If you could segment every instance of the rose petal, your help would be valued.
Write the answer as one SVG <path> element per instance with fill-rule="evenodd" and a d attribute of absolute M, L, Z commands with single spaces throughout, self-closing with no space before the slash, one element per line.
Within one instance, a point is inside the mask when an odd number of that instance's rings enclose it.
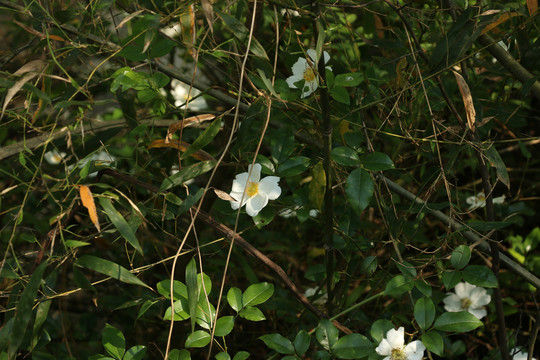
<path fill-rule="evenodd" d="M 280 179 L 278 178 L 280 177 L 272 176 L 268 176 L 264 178 L 259 182 L 259 192 L 262 193 L 266 194 L 269 200 L 273 200 L 277 199 L 280 195 L 281 193 L 281 189 L 278 184 Z"/>

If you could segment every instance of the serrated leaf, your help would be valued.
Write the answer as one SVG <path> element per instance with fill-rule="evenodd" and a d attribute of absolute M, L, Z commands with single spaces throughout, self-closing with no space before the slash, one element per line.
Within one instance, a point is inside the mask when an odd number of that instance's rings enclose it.
<path fill-rule="evenodd" d="M 433 322 L 435 317 L 435 306 L 432 300 L 428 297 L 424 297 L 417 300 L 414 307 L 414 317 L 419 326 L 424 330 L 429 328 Z"/>
<path fill-rule="evenodd" d="M 332 352 L 337 358 L 344 359 L 356 359 L 364 357 L 369 353 L 373 352 L 373 346 L 371 342 L 364 336 L 360 334 L 349 334 L 340 338 L 339 338 L 332 348 Z"/>
<path fill-rule="evenodd" d="M 424 333 L 421 338 L 422 343 L 425 345 L 428 350 L 434 353 L 439 356 L 443 356 L 443 348 L 444 350 L 443 340 L 441 336 L 438 332 L 434 331 L 430 331 L 425 333 Z"/>
<path fill-rule="evenodd" d="M 310 345 L 311 339 L 310 335 L 307 331 L 303 330 L 300 330 L 297 334 L 294 340 L 294 347 L 295 351 L 298 356 L 303 356 L 308 349 Z"/>
<path fill-rule="evenodd" d="M 241 317 L 251 321 L 262 321 L 266 319 L 264 315 L 261 310 L 256 307 L 250 306 L 246 306 L 237 314 Z"/>
<path fill-rule="evenodd" d="M 381 171 L 395 168 L 392 161 L 389 156 L 383 153 L 379 152 L 372 152 L 374 153 L 365 154 L 360 157 L 360 161 L 363 167 L 368 170 L 373 171 Z"/>
<path fill-rule="evenodd" d="M 347 197 L 353 209 L 359 214 L 368 206 L 373 195 L 374 187 L 374 183 L 369 173 L 363 169 L 358 168 L 352 171 L 347 178 L 345 189 Z"/>
<path fill-rule="evenodd" d="M 459 312 L 448 312 L 444 313 L 438 317 L 434 324 L 434 328 L 441 331 L 454 332 L 466 332 L 471 331 L 483 325 L 481 321 L 473 315 L 466 311 Z"/>
<path fill-rule="evenodd" d="M 220 317 L 217 321 L 214 335 L 222 337 L 227 335 L 233 330 L 234 324 L 234 317 L 232 316 L 222 316 L 224 317 Z"/>
<path fill-rule="evenodd" d="M 125 219 L 114 207 L 110 199 L 104 197 L 100 197 L 99 200 L 100 204 L 104 210 L 108 217 L 119 232 L 142 256 L 143 254 L 142 249 L 133 230 L 129 225 Z"/>
<path fill-rule="evenodd" d="M 270 283 L 264 282 L 263 283 L 253 284 L 247 288 L 242 296 L 242 301 L 244 306 L 252 306 L 261 304 L 267 301 L 272 295 L 274 291 L 274 285 Z"/>
<path fill-rule="evenodd" d="M 287 354 L 291 355 L 294 354 L 294 348 L 291 341 L 279 334 L 275 333 L 273 334 L 269 334 L 258 337 L 261 340 L 271 349 L 276 351 L 281 354 Z"/>
<path fill-rule="evenodd" d="M 230 288 L 227 294 L 227 300 L 230 306 L 237 312 L 239 312 L 243 307 L 244 306 L 242 302 L 242 293 L 240 289 L 236 287 L 231 287 L 233 288 Z"/>
<path fill-rule="evenodd" d="M 352 87 L 357 86 L 361 84 L 363 80 L 363 76 L 362 74 L 357 72 L 352 72 L 354 73 L 348 73 L 340 74 L 336 75 L 334 83 L 334 85 L 339 86 L 348 87 Z"/>
<path fill-rule="evenodd" d="M 469 262 L 471 255 L 471 251 L 469 247 L 470 246 L 465 245 L 461 244 L 463 245 L 460 245 L 452 252 L 450 260 L 454 268 L 458 269 L 459 270 L 463 269 Z"/>
<path fill-rule="evenodd" d="M 335 86 L 330 89 L 330 94 L 333 99 L 341 103 L 346 105 L 350 105 L 350 97 L 349 93 L 344 87 L 340 86 Z"/>
<path fill-rule="evenodd" d="M 211 335 L 205 331 L 201 330 L 199 330 L 190 334 L 186 340 L 185 345 L 186 348 L 200 348 L 204 347 L 209 344 Z"/>
<path fill-rule="evenodd" d="M 310 161 L 310 159 L 306 157 L 302 156 L 292 157 L 279 164 L 278 169 L 278 175 L 282 177 L 286 177 L 298 175 L 302 173 L 308 169 Z"/>
<path fill-rule="evenodd" d="M 125 268 L 111 261 L 100 258 L 90 255 L 85 255 L 75 261 L 76 265 L 95 271 L 110 277 L 129 284 L 137 285 L 149 288 L 146 284 L 139 279 L 128 270 Z"/>
<path fill-rule="evenodd" d="M 370 330 L 370 334 L 373 339 L 378 343 L 380 343 L 390 329 L 394 329 L 394 325 L 390 320 L 384 319 L 377 319 L 372 325 Z"/>
<path fill-rule="evenodd" d="M 406 292 L 411 290 L 414 286 L 414 280 L 409 278 L 407 279 L 401 275 L 397 275 L 388 282 L 384 291 L 385 295 L 395 296 L 399 296 Z"/>
<path fill-rule="evenodd" d="M 330 350 L 338 340 L 338 331 L 336 327 L 327 319 L 322 319 L 319 323 L 316 329 L 316 338 L 320 345 L 326 350 Z"/>
<path fill-rule="evenodd" d="M 483 287 L 494 288 L 498 285 L 496 276 L 487 266 L 481 265 L 468 265 L 463 271 L 463 279 L 469 283 L 478 286 Z"/>
<path fill-rule="evenodd" d="M 116 359 L 122 359 L 125 351 L 125 340 L 124 336 L 121 331 L 114 327 L 108 324 L 107 323 L 102 332 L 102 342 L 103 346 L 109 355 L 113 356 Z"/>
<path fill-rule="evenodd" d="M 445 270 L 442 275 L 442 277 L 443 283 L 446 289 L 449 290 L 456 286 L 455 285 L 461 281 L 462 275 L 460 271 L 455 271 Z"/>
<path fill-rule="evenodd" d="M 331 154 L 332 160 L 341 165 L 348 166 L 356 166 L 360 165 L 360 159 L 357 152 L 351 148 L 343 146 L 339 147 L 332 149 Z"/>

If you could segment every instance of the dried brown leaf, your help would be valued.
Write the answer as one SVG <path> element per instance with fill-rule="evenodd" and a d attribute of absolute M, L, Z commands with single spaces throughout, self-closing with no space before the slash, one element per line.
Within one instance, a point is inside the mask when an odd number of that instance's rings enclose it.
<path fill-rule="evenodd" d="M 171 148 L 176 149 L 184 153 L 190 145 L 190 144 L 179 140 L 173 139 L 166 141 L 166 139 L 159 139 L 153 141 L 148 147 L 148 149 L 155 148 Z M 214 157 L 208 153 L 202 150 L 199 150 L 190 155 L 197 160 L 205 161 L 210 160 L 216 161 Z"/>
<path fill-rule="evenodd" d="M 217 116 L 210 114 L 199 115 L 190 117 L 180 121 L 174 123 L 170 125 L 168 129 L 167 134 L 165 141 L 167 142 L 172 140 L 172 135 L 177 131 L 185 127 L 196 126 L 206 121 L 213 120 Z"/>
<path fill-rule="evenodd" d="M 461 94 L 466 112 L 468 126 L 474 133 L 475 129 L 475 125 L 476 113 L 474 106 L 472 97 L 469 86 L 465 80 L 457 71 L 453 71 Z"/>
<path fill-rule="evenodd" d="M 238 201 L 235 199 L 227 193 L 223 191 L 218 189 L 214 189 L 215 194 L 221 199 L 227 201 Z"/>
<path fill-rule="evenodd" d="M 2 119 L 6 108 L 9 103 L 18 91 L 29 81 L 33 78 L 41 73 L 46 66 L 48 62 L 41 60 L 35 60 L 29 62 L 24 65 L 13 74 L 16 75 L 23 75 L 7 92 L 2 109 L 0 116 L 0 120 Z"/>
<path fill-rule="evenodd" d="M 482 35 L 495 28 L 501 24 L 505 22 L 511 18 L 517 16 L 521 16 L 521 14 L 517 12 L 507 12 L 505 13 L 504 13 L 494 21 L 487 25 L 483 28 L 481 33 Z"/>
<path fill-rule="evenodd" d="M 135 11 L 135 12 L 130 14 L 123 19 L 116 27 L 116 29 L 119 29 L 125 24 L 138 15 L 145 10 L 141 9 L 141 10 Z"/>
<path fill-rule="evenodd" d="M 208 0 L 201 0 L 201 2 L 204 14 L 207 21 L 209 25 L 209 27 L 212 33 L 214 33 L 213 32 L 214 12 L 212 3 Z"/>
<path fill-rule="evenodd" d="M 79 188 L 80 195 L 83 206 L 88 209 L 89 216 L 92 222 L 95 226 L 99 233 L 101 231 L 96 208 L 92 193 L 89 187 L 85 185 L 81 185 Z"/>

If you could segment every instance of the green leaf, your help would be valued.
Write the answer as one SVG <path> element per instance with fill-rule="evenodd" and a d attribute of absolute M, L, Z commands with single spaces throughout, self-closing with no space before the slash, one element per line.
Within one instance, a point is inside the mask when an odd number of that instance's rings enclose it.
<path fill-rule="evenodd" d="M 496 288 L 498 284 L 497 283 L 497 279 L 493 272 L 487 266 L 481 265 L 468 265 L 463 271 L 463 279 L 469 283 L 478 286 L 492 288 Z"/>
<path fill-rule="evenodd" d="M 204 193 L 204 188 L 200 188 L 195 194 L 187 196 L 178 208 L 177 213 L 178 214 L 182 214 L 188 211 L 191 207 L 197 203 Z"/>
<path fill-rule="evenodd" d="M 100 204 L 109 218 L 113 224 L 124 238 L 143 256 L 143 252 L 141 247 L 133 230 L 129 225 L 125 219 L 114 207 L 109 198 L 98 197 Z"/>
<path fill-rule="evenodd" d="M 330 89 L 330 94 L 333 99 L 341 103 L 346 105 L 350 105 L 350 96 L 348 91 L 344 88 L 345 87 L 333 85 L 335 86 Z"/>
<path fill-rule="evenodd" d="M 310 202 L 314 205 L 316 209 L 321 210 L 323 202 L 325 193 L 326 181 L 326 175 L 323 166 L 322 162 L 318 162 L 313 168 L 311 172 L 312 180 L 309 185 L 309 198 Z"/>
<path fill-rule="evenodd" d="M 248 352 L 244 351 L 240 351 L 234 356 L 233 360 L 245 360 L 249 358 L 250 354 Z"/>
<path fill-rule="evenodd" d="M 240 316 L 248 320 L 253 321 L 262 321 L 266 319 L 264 315 L 261 310 L 256 307 L 250 306 L 246 306 L 237 314 Z"/>
<path fill-rule="evenodd" d="M 357 152 L 351 148 L 343 146 L 341 147 L 337 147 L 332 150 L 331 154 L 332 160 L 341 165 L 346 166 L 360 166 L 360 159 Z"/>
<path fill-rule="evenodd" d="M 429 328 L 433 322 L 435 317 L 435 306 L 431 298 L 424 297 L 417 300 L 414 307 L 414 317 L 419 326 L 424 330 Z"/>
<path fill-rule="evenodd" d="M 230 360 L 231 358 L 228 354 L 224 352 L 221 352 L 217 354 L 216 353 L 215 358 L 217 360 Z"/>
<path fill-rule="evenodd" d="M 442 274 L 442 280 L 445 287 L 448 291 L 449 290 L 456 286 L 455 285 L 461 281 L 462 275 L 460 271 L 455 271 L 445 270 Z"/>
<path fill-rule="evenodd" d="M 385 338 L 387 333 L 390 329 L 394 329 L 394 325 L 391 321 L 384 319 L 377 319 L 372 325 L 370 330 L 370 334 L 373 339 L 378 343 L 379 343 Z"/>
<path fill-rule="evenodd" d="M 431 297 L 432 293 L 432 289 L 431 285 L 424 280 L 422 279 L 419 279 L 415 280 L 415 286 L 424 296 Z"/>
<path fill-rule="evenodd" d="M 219 17 L 221 17 L 226 25 L 230 30 L 233 35 L 238 39 L 240 44 L 247 44 L 249 33 L 248 29 L 245 27 L 243 23 L 238 20 L 234 17 L 224 13 L 218 12 Z M 263 47 L 254 36 L 251 41 L 250 52 L 254 55 L 262 58 L 268 60 L 268 57 Z"/>
<path fill-rule="evenodd" d="M 181 298 L 187 299 L 188 295 L 186 285 L 181 282 L 177 280 L 174 280 L 173 291 L 173 300 L 177 300 Z M 169 279 L 162 281 L 158 283 L 156 287 L 158 292 L 163 296 L 168 299 L 170 299 L 170 285 L 171 283 Z"/>
<path fill-rule="evenodd" d="M 191 358 L 191 356 L 188 350 L 184 349 L 180 350 L 176 349 L 174 349 L 169 353 L 168 360 L 190 360 Z"/>
<path fill-rule="evenodd" d="M 485 151 L 484 153 L 493 167 L 496 169 L 497 176 L 500 181 L 510 190 L 510 183 L 508 174 L 507 169 L 502 159 L 492 143 Z"/>
<path fill-rule="evenodd" d="M 403 275 L 397 275 L 388 282 L 384 292 L 386 296 L 389 295 L 395 297 L 399 296 L 406 292 L 411 290 L 414 286 L 414 280 L 409 278 L 410 279 L 406 279 Z"/>
<path fill-rule="evenodd" d="M 289 158 L 294 149 L 294 133 L 291 127 L 285 126 L 275 130 L 271 133 L 270 144 L 270 150 L 272 158 L 279 164 L 280 164 Z"/>
<path fill-rule="evenodd" d="M 471 251 L 468 245 L 460 245 L 452 252 L 450 260 L 454 268 L 458 269 L 459 270 L 463 269 L 469 262 L 471 255 Z"/>
<path fill-rule="evenodd" d="M 252 306 L 261 304 L 267 301 L 272 295 L 274 291 L 274 285 L 270 283 L 264 282 L 263 283 L 253 284 L 248 287 L 245 291 L 242 297 L 242 301 L 244 306 Z"/>
<path fill-rule="evenodd" d="M 181 297 L 180 299 L 175 301 L 173 305 L 174 305 L 174 321 L 181 321 L 186 320 L 190 318 L 190 316 L 188 312 L 188 305 L 187 298 L 185 298 Z M 163 320 L 168 321 L 170 321 L 172 315 L 171 310 L 171 306 L 169 306 L 166 310 L 164 316 L 163 315 Z"/>
<path fill-rule="evenodd" d="M 358 168 L 352 171 L 349 175 L 346 182 L 345 191 L 348 199 L 353 209 L 359 214 L 368 206 L 373 195 L 374 187 L 374 183 L 369 173 L 363 169 Z"/>
<path fill-rule="evenodd" d="M 467 226 L 474 230 L 479 231 L 488 231 L 500 229 L 507 227 L 514 224 L 512 222 L 500 221 L 486 221 L 472 220 L 467 222 Z"/>
<path fill-rule="evenodd" d="M 460 312 L 446 312 L 439 316 L 435 322 L 434 326 L 437 330 L 449 332 L 467 332 L 475 329 L 483 325 L 481 321 L 473 315 L 466 311 L 462 311 Z"/>
<path fill-rule="evenodd" d="M 295 353 L 294 348 L 291 341 L 279 334 L 275 333 L 273 334 L 269 334 L 258 337 L 265 343 L 267 347 L 278 352 L 278 353 L 291 355 Z"/>
<path fill-rule="evenodd" d="M 97 291 L 95 288 L 82 272 L 75 267 L 73 267 L 73 279 L 76 285 L 80 287 L 82 289 L 89 290 L 93 291 L 97 293 Z"/>
<path fill-rule="evenodd" d="M 310 345 L 311 340 L 310 336 L 308 332 L 302 329 L 297 334 L 294 340 L 294 348 L 297 355 L 301 357 L 305 354 L 308 349 Z"/>
<path fill-rule="evenodd" d="M 334 85 L 338 86 L 351 87 L 357 86 L 361 84 L 363 80 L 363 76 L 361 73 L 355 72 L 354 73 L 350 73 L 340 74 L 335 77 Z"/>
<path fill-rule="evenodd" d="M 109 355 L 113 356 L 116 359 L 122 359 L 125 351 L 125 340 L 124 336 L 121 331 L 114 327 L 108 324 L 106 324 L 103 330 L 102 335 L 102 342 L 103 346 Z"/>
<path fill-rule="evenodd" d="M 360 161 L 362 165 L 366 170 L 375 171 L 381 171 L 395 168 L 392 161 L 389 156 L 383 153 L 377 152 L 372 153 L 368 153 L 361 156 Z"/>
<path fill-rule="evenodd" d="M 193 333 L 195 327 L 196 319 L 197 306 L 199 299 L 199 292 L 197 284 L 197 268 L 194 256 L 190 261 L 186 267 L 185 274 L 186 283 L 188 299 L 188 312 L 190 316 L 191 320 L 191 332 Z"/>
<path fill-rule="evenodd" d="M 396 263 L 397 266 L 402 274 L 407 277 L 416 278 L 417 274 L 417 272 L 415 268 L 409 263 L 405 261 L 402 263 Z"/>
<path fill-rule="evenodd" d="M 341 338 L 336 342 L 332 348 L 332 352 L 337 358 L 346 359 L 357 359 L 365 357 L 370 353 L 373 352 L 373 346 L 371 342 L 364 336 L 360 334 L 350 334 Z"/>
<path fill-rule="evenodd" d="M 232 316 L 223 316 L 218 319 L 216 325 L 215 332 L 215 336 L 219 336 L 222 337 L 227 335 L 233 330 L 234 324 L 234 317 Z"/>
<path fill-rule="evenodd" d="M 90 255 L 84 255 L 75 262 L 76 265 L 95 271 L 110 277 L 129 284 L 137 285 L 149 288 L 147 285 L 135 276 L 127 269 L 111 261 L 100 258 Z"/>
<path fill-rule="evenodd" d="M 210 303 L 206 300 L 204 296 L 201 296 L 198 303 L 196 319 L 197 324 L 202 327 L 206 329 L 210 330 L 215 318 L 215 307 Z"/>
<path fill-rule="evenodd" d="M 160 187 L 160 191 L 164 191 L 174 186 L 180 185 L 189 180 L 207 172 L 213 169 L 217 162 L 213 160 L 209 160 L 207 161 L 199 162 L 189 166 L 185 167 L 177 173 L 163 180 Z"/>
<path fill-rule="evenodd" d="M 237 312 L 238 312 L 243 308 L 242 297 L 242 293 L 240 289 L 236 287 L 231 287 L 233 288 L 230 288 L 227 294 L 227 300 L 230 306 Z"/>
<path fill-rule="evenodd" d="M 44 260 L 34 271 L 28 283 L 22 292 L 17 305 L 13 323 L 9 337 L 8 358 L 14 359 L 22 342 L 31 317 L 33 313 L 32 309 L 41 283 L 44 271 L 47 265 L 47 261 Z"/>
<path fill-rule="evenodd" d="M 204 347 L 209 344 L 211 335 L 205 331 L 201 330 L 198 330 L 190 334 L 186 340 L 185 345 L 186 348 L 200 348 Z"/>
<path fill-rule="evenodd" d="M 282 177 L 288 177 L 298 175 L 302 173 L 308 169 L 310 161 L 310 159 L 306 157 L 302 156 L 292 157 L 286 160 L 278 166 L 278 175 Z"/>
<path fill-rule="evenodd" d="M 441 357 L 443 356 L 443 346 L 444 348 L 442 336 L 437 332 L 435 331 L 428 331 L 422 335 L 421 340 L 428 350 L 432 352 Z"/>
<path fill-rule="evenodd" d="M 181 159 L 185 159 L 192 154 L 201 149 L 212 141 L 218 133 L 221 127 L 222 117 L 217 117 L 211 124 L 208 128 L 206 128 L 202 134 L 190 145 L 186 151 L 182 154 Z"/>
<path fill-rule="evenodd" d="M 316 329 L 316 339 L 325 350 L 330 350 L 338 340 L 338 331 L 336 327 L 332 323 L 332 322 L 327 319 L 322 319 L 319 323 Z"/>

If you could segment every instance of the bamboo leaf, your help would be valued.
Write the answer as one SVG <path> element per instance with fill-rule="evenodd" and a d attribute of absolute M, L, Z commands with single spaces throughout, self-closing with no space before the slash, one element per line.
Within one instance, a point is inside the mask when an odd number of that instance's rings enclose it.
<path fill-rule="evenodd" d="M 142 255 L 144 254 L 134 232 L 122 215 L 115 209 L 109 198 L 100 197 L 99 200 L 100 203 L 109 218 L 113 224 L 124 238 Z"/>

